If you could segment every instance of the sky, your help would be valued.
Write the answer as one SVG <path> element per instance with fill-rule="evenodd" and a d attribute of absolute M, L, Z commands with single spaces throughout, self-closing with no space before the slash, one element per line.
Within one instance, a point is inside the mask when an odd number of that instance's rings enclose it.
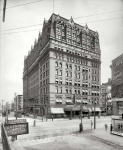
<path fill-rule="evenodd" d="M 0 101 L 2 100 L 10 102 L 14 100 L 13 99 L 16 92 L 17 95 L 23 95 L 23 80 L 24 56 L 28 56 L 28 52 L 31 48 L 31 45 L 34 45 L 35 38 L 38 38 L 39 31 L 42 31 L 42 26 L 44 19 L 48 20 L 53 12 L 65 18 L 70 19 L 72 16 L 75 23 L 77 23 L 83 26 L 87 23 L 89 29 L 99 32 L 100 47 L 101 51 L 101 83 L 104 83 L 108 81 L 108 78 L 111 78 L 111 68 L 110 70 L 111 61 L 123 53 L 123 0 L 7 0 L 5 19 L 5 22 L 2 22 L 2 16 L 3 0 L 0 0 L 0 61 Z"/>

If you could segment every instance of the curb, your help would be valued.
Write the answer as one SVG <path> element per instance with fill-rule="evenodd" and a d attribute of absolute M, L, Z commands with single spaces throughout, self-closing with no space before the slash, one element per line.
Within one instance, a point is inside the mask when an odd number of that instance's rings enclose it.
<path fill-rule="evenodd" d="M 122 147 L 123 149 L 123 145 L 120 145 L 111 141 L 106 140 L 101 138 L 97 136 L 91 135 L 92 137 L 97 138 L 102 141 L 103 141 L 109 145 L 114 145 L 120 147 Z"/>

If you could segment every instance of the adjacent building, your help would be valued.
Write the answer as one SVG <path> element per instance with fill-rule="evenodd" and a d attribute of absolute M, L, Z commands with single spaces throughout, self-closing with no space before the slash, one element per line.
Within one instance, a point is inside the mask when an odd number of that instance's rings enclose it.
<path fill-rule="evenodd" d="M 90 106 L 96 102 L 99 106 L 100 87 L 101 77 L 101 53 L 99 41 L 99 34 L 96 32 L 88 28 L 87 24 L 84 26 L 75 23 L 72 17 L 68 20 L 56 14 L 52 14 L 49 20 L 44 20 L 43 26 L 42 33 L 39 33 L 38 39 L 35 39 L 34 46 L 31 46 L 31 50 L 29 51 L 28 56 L 25 56 L 24 60 L 23 83 L 23 90 L 24 110 L 25 112 L 34 113 L 34 112 L 41 115 L 46 115 L 47 113 L 51 113 L 51 108 L 55 108 L 54 111 L 60 111 L 67 105 L 80 105 L 82 99 L 84 104 L 88 104 Z"/>
<path fill-rule="evenodd" d="M 16 110 L 16 106 L 17 106 L 17 110 L 23 110 L 23 95 L 18 95 L 16 96 L 15 96 L 14 100 L 14 104 L 11 106 L 14 106 L 14 110 Z"/>
<path fill-rule="evenodd" d="M 112 74 L 111 72 L 112 76 L 112 91 L 111 89 L 112 98 L 119 98 L 123 97 L 123 54 L 122 54 L 116 58 L 113 60 L 112 59 L 112 63 L 110 67 L 111 67 L 111 70 Z"/>
<path fill-rule="evenodd" d="M 100 102 L 102 113 L 111 114 L 112 106 L 112 104 L 111 97 L 112 99 L 111 94 L 111 80 L 109 77 L 108 82 L 104 83 L 102 83 L 102 85 L 100 87 Z"/>

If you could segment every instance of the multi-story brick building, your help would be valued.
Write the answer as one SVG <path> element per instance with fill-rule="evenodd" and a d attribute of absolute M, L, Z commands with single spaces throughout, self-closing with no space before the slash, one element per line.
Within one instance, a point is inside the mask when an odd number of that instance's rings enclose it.
<path fill-rule="evenodd" d="M 38 39 L 35 42 L 28 54 L 24 60 L 23 85 L 23 89 L 24 107 L 25 111 L 34 112 L 44 115 L 47 113 L 50 113 L 50 108 L 63 108 L 67 105 L 77 103 L 75 104 L 80 104 L 81 100 L 86 103 L 93 105 L 93 101 L 99 102 L 100 85 L 101 71 L 100 73 L 101 68 L 100 63 L 101 65 L 101 54 L 99 41 L 99 37 L 98 33 L 89 29 L 87 25 L 83 26 L 75 23 L 72 18 L 68 20 L 58 15 L 53 14 L 48 21 L 44 20 L 43 26 L 42 33 L 39 33 Z"/>
<path fill-rule="evenodd" d="M 123 97 L 123 54 L 122 54 L 113 60 L 112 61 L 112 65 L 109 67 L 111 67 L 112 81 L 112 91 L 111 89 L 112 98 L 117 97 L 115 98 L 119 98 Z"/>

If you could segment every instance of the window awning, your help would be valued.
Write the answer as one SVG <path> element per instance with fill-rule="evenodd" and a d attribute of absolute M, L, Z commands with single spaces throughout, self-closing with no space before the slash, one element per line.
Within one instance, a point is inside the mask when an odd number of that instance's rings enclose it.
<path fill-rule="evenodd" d="M 71 103 L 73 102 L 70 100 L 66 100 L 66 102 Z"/>
<path fill-rule="evenodd" d="M 51 108 L 51 114 L 64 114 L 64 112 L 63 108 Z"/>

